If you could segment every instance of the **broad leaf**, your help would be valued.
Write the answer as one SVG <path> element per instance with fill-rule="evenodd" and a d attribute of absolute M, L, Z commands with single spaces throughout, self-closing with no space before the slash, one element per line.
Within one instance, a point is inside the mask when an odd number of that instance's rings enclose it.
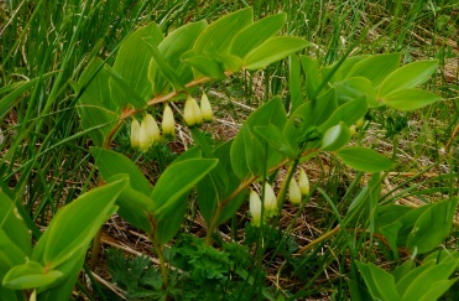
<path fill-rule="evenodd" d="M 287 20 L 287 13 L 281 13 L 280 14 L 269 16 L 258 21 L 246 27 L 237 34 L 232 41 L 229 49 L 229 53 L 244 58 L 249 52 L 257 47 L 265 41 L 270 37 L 276 34 L 285 24 Z"/>
<path fill-rule="evenodd" d="M 342 122 L 337 124 L 326 131 L 323 138 L 321 147 L 320 147 L 322 151 L 334 151 L 338 150 L 346 145 L 350 141 L 351 137 L 351 133 L 349 127 Z"/>
<path fill-rule="evenodd" d="M 283 133 L 289 142 L 289 143 L 295 151 L 299 151 L 300 140 L 307 130 L 312 126 L 318 127 L 327 120 L 337 107 L 336 95 L 334 89 L 330 89 L 327 93 L 323 94 L 322 96 L 315 100 L 308 101 L 302 105 L 295 111 L 291 115 L 286 124 L 283 130 Z"/>
<path fill-rule="evenodd" d="M 231 147 L 231 156 L 230 154 L 232 168 L 237 176 L 242 180 L 250 177 L 251 175 L 250 169 L 247 165 L 246 147 L 244 135 L 248 131 L 250 135 L 250 130 L 248 129 L 248 125 L 244 124 L 240 129 L 234 140 Z"/>
<path fill-rule="evenodd" d="M 441 97 L 435 94 L 430 92 L 417 89 L 404 89 L 393 93 L 386 96 L 382 101 L 388 106 L 395 109 L 403 111 L 409 111 L 413 110 L 418 109 L 441 100 Z"/>
<path fill-rule="evenodd" d="M 431 205 L 425 205 L 429 207 L 417 220 L 407 240 L 407 246 L 412 252 L 416 252 L 419 254 L 423 254 L 429 252 L 439 245 L 450 233 L 455 212 L 457 208 L 459 199 L 457 198 L 453 198 Z"/>
<path fill-rule="evenodd" d="M 389 170 L 393 168 L 393 164 L 392 161 L 382 156 L 373 150 L 367 148 L 359 147 L 349 147 L 338 150 L 336 154 L 345 164 L 355 169 L 360 171 L 374 173 Z"/>
<path fill-rule="evenodd" d="M 371 56 L 355 64 L 350 71 L 347 77 L 364 77 L 372 82 L 373 87 L 378 87 L 387 76 L 397 69 L 400 63 L 401 57 L 401 53 L 391 53 L 389 54 L 384 54 Z"/>
<path fill-rule="evenodd" d="M 50 271 L 43 266 L 39 263 L 34 261 L 29 261 L 22 265 L 18 265 L 13 268 L 7 273 L 3 279 L 3 285 L 7 288 L 18 290 L 32 289 L 50 285 L 63 276 L 62 272 L 55 270 Z"/>
<path fill-rule="evenodd" d="M 36 260 L 41 262 L 46 265 L 48 269 L 54 269 L 72 257 L 79 249 L 87 247 L 102 225 L 112 212 L 114 204 L 121 191 L 127 186 L 128 178 L 120 180 L 92 190 L 75 200 L 58 211 L 51 222 L 45 234 L 41 238 L 34 250 L 34 253 L 42 254 L 42 258 Z M 40 243 L 43 239 L 44 244 Z"/>
<path fill-rule="evenodd" d="M 353 101 L 364 96 L 367 101 L 367 106 L 372 107 L 377 107 L 383 105 L 376 101 L 376 94 L 372 85 L 370 81 L 363 77 L 354 77 L 352 78 L 347 78 L 342 81 L 338 82 L 333 85 L 335 87 L 339 104 L 341 104 Z"/>
<path fill-rule="evenodd" d="M 120 74 L 122 78 L 126 80 L 129 86 L 135 91 L 144 99 L 149 99 L 152 95 L 152 88 L 147 76 L 148 67 L 151 59 L 151 53 L 148 46 L 143 40 L 145 38 L 151 38 L 150 42 L 157 46 L 162 41 L 163 37 L 161 31 L 156 23 L 150 23 L 150 24 L 136 31 L 123 41 L 118 51 L 113 67 L 114 70 Z"/>
<path fill-rule="evenodd" d="M 123 155 L 114 151 L 100 148 L 92 148 L 91 151 L 94 157 L 98 168 L 104 179 L 108 179 L 116 175 L 123 174 L 128 174 L 132 188 L 148 196 L 151 194 L 152 188 L 151 184 L 141 171 L 130 159 Z"/>
<path fill-rule="evenodd" d="M 300 56 L 300 60 L 302 65 L 303 71 L 306 77 L 305 81 L 306 91 L 308 96 L 311 97 L 316 94 L 316 92 L 320 85 L 323 79 L 321 70 L 319 67 L 319 63 L 317 59 L 312 57 L 306 56 Z"/>
<path fill-rule="evenodd" d="M 178 28 L 171 33 L 158 45 L 158 49 L 164 60 L 176 73 L 180 79 L 180 83 L 189 83 L 193 78 L 193 74 L 191 69 L 188 64 L 181 61 L 181 58 L 184 53 L 192 48 L 199 34 L 205 29 L 207 25 L 206 21 L 202 20 L 197 22 L 192 22 Z M 163 77 L 156 64 L 150 64 L 149 73 L 149 78 L 152 84 L 155 95 L 167 94 L 168 88 L 166 79 Z"/>
<path fill-rule="evenodd" d="M 183 161 L 170 165 L 159 178 L 152 192 L 151 196 L 154 204 L 153 215 L 157 221 L 168 221 L 157 224 L 157 228 L 156 239 L 158 243 L 163 244 L 172 238 L 178 230 L 182 222 L 187 201 L 187 197 L 189 190 L 210 172 L 217 164 L 219 160 L 213 159 L 192 159 Z M 175 214 L 180 217 L 171 219 L 170 214 Z"/>
<path fill-rule="evenodd" d="M 268 143 L 269 146 L 277 151 L 282 154 L 292 159 L 296 158 L 299 154 L 293 150 L 288 141 L 283 134 L 281 130 L 272 124 L 269 124 L 264 126 L 257 126 L 254 128 L 256 133 L 264 140 Z"/>
<path fill-rule="evenodd" d="M 91 61 L 83 73 L 80 77 L 78 84 L 82 92 L 79 98 L 78 112 L 80 116 L 82 127 L 86 130 L 94 128 L 89 134 L 91 138 L 97 146 L 102 146 L 107 138 L 112 126 L 118 122 L 122 107 L 121 109 L 116 103 L 111 101 L 110 89 L 109 82 L 110 76 L 108 72 L 104 67 L 104 62 L 97 58 Z"/>
<path fill-rule="evenodd" d="M 344 104 L 338 107 L 327 120 L 327 121 L 323 123 L 320 127 L 321 130 L 324 131 L 342 122 L 349 127 L 355 124 L 360 118 L 364 117 L 368 109 L 367 102 L 364 96 Z"/>
<path fill-rule="evenodd" d="M 168 63 L 160 52 L 156 43 L 155 39 L 151 37 L 143 38 L 148 47 L 150 55 L 152 56 L 152 60 L 149 63 L 149 72 L 150 74 L 152 69 L 151 65 L 155 66 L 167 80 L 172 86 L 175 91 L 179 91 L 184 90 L 184 82 L 182 82 L 180 78 L 176 72 Z"/>
<path fill-rule="evenodd" d="M 438 65 L 438 60 L 429 60 L 425 61 L 422 61 L 411 63 L 400 68 L 390 74 L 381 84 L 378 93 L 379 97 L 385 97 L 390 94 L 400 90 L 409 89 L 414 88 L 426 82 L 430 77 L 436 70 Z"/>
<path fill-rule="evenodd" d="M 222 54 L 227 52 L 234 37 L 244 28 L 253 22 L 253 11 L 251 7 L 246 8 L 227 15 L 210 24 L 199 36 L 196 41 L 193 48 L 197 53 L 210 54 Z"/>
<path fill-rule="evenodd" d="M 299 38 L 291 37 L 280 36 L 278 37 L 272 37 L 267 40 L 259 46 L 253 50 L 246 56 L 244 61 L 244 65 L 247 70 L 256 70 L 265 68 L 269 65 L 303 49 L 309 45 L 309 43 Z"/>
<path fill-rule="evenodd" d="M 417 301 L 419 300 L 432 289 L 435 289 L 437 282 L 441 282 L 447 280 L 450 276 L 455 270 L 458 265 L 459 261 L 456 260 L 454 263 L 444 263 L 431 267 L 422 273 L 417 276 L 408 286 L 404 291 L 402 296 L 404 301 Z"/>

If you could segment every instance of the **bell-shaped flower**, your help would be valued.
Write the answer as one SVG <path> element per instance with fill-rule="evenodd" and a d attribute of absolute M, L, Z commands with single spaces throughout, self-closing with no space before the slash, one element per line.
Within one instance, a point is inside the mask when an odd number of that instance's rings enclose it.
<path fill-rule="evenodd" d="M 173 113 L 170 107 L 166 104 L 164 108 L 163 114 L 162 125 L 162 131 L 163 135 L 170 137 L 176 136 L 175 135 L 175 122 Z"/>
<path fill-rule="evenodd" d="M 196 100 L 190 96 L 189 95 L 185 103 L 184 112 L 184 119 L 187 125 L 190 127 L 200 126 L 202 124 L 203 120 L 202 114 L 198 104 Z"/>
<path fill-rule="evenodd" d="M 200 110 L 201 108 L 202 115 L 204 122 L 212 122 L 213 117 L 213 113 L 211 105 L 207 96 L 204 92 L 201 99 L 201 105 Z"/>
<path fill-rule="evenodd" d="M 261 217 L 261 213 L 262 205 L 261 200 L 257 192 L 253 190 L 251 190 L 250 195 L 250 205 L 249 203 L 250 213 L 252 218 L 251 220 L 251 224 L 256 227 L 260 227 L 262 221 Z"/>
<path fill-rule="evenodd" d="M 272 187 L 269 183 L 265 183 L 264 200 L 264 207 L 265 213 L 268 218 L 275 216 L 278 214 L 277 201 L 277 199 Z"/>
<path fill-rule="evenodd" d="M 132 148 L 136 149 L 140 147 L 140 123 L 134 117 L 131 123 L 130 140 Z"/>
<path fill-rule="evenodd" d="M 299 180 L 299 187 L 302 195 L 305 196 L 309 195 L 310 189 L 308 176 L 307 175 L 303 168 L 300 169 Z"/>
<path fill-rule="evenodd" d="M 293 205 L 299 205 L 302 201 L 302 194 L 300 190 L 299 186 L 297 182 L 294 178 L 292 178 L 289 184 L 289 198 Z"/>
<path fill-rule="evenodd" d="M 140 145 L 139 147 L 141 151 L 146 152 L 152 145 L 160 140 L 160 133 L 158 125 L 156 121 L 151 114 L 146 114 L 148 115 L 145 115 L 143 120 L 140 126 Z"/>

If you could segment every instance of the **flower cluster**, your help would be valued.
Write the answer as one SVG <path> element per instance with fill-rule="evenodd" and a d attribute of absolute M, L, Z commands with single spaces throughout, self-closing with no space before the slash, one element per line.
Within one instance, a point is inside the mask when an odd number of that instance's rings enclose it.
<path fill-rule="evenodd" d="M 134 149 L 138 149 L 144 152 L 160 140 L 160 131 L 157 123 L 153 116 L 148 114 L 143 117 L 143 119 L 141 123 L 134 117 L 131 123 L 131 132 L 130 137 L 131 145 Z M 190 127 L 201 126 L 203 122 L 211 122 L 213 118 L 213 112 L 207 95 L 203 92 L 200 107 L 195 99 L 189 96 L 185 103 L 184 114 L 185 123 Z M 162 129 L 162 134 L 167 138 L 171 138 L 175 137 L 175 121 L 173 112 L 169 105 L 165 103 L 161 125 Z"/>
<path fill-rule="evenodd" d="M 278 202 L 272 187 L 267 183 L 265 183 L 264 192 L 264 198 L 263 203 L 257 191 L 251 190 L 249 199 L 250 213 L 252 218 L 251 222 L 253 226 L 260 227 L 264 219 L 265 220 L 274 217 L 279 213 Z M 309 181 L 306 172 L 301 167 L 298 182 L 293 177 L 289 183 L 289 197 L 291 202 L 295 205 L 299 205 L 304 197 L 306 197 L 310 192 Z M 262 218 L 262 208 L 264 209 Z"/>
<path fill-rule="evenodd" d="M 201 126 L 203 122 L 211 122 L 213 118 L 213 112 L 209 101 L 207 96 L 204 92 L 201 99 L 201 106 L 199 106 L 197 102 L 193 97 L 189 96 L 185 102 L 184 115 L 184 119 L 186 123 L 189 127 Z"/>

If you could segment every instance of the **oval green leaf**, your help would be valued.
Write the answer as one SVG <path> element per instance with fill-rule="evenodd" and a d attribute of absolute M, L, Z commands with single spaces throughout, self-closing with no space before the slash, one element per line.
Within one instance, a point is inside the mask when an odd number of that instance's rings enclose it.
<path fill-rule="evenodd" d="M 425 61 L 422 61 L 411 63 L 400 68 L 390 74 L 381 84 L 378 94 L 380 97 L 384 97 L 399 90 L 415 88 L 415 87 L 425 83 L 436 70 L 438 65 L 438 60 L 429 60 Z"/>
<path fill-rule="evenodd" d="M 367 148 L 359 147 L 348 147 L 340 150 L 336 152 L 336 155 L 347 165 L 357 170 L 365 172 L 374 173 L 388 170 L 392 169 L 394 165 L 392 161 L 382 156 L 375 151 Z"/>

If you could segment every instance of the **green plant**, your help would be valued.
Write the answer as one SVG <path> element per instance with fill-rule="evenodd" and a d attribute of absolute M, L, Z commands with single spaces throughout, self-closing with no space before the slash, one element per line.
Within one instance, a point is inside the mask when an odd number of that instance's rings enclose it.
<path fill-rule="evenodd" d="M 309 56 L 297 57 L 293 54 L 307 47 L 308 43 L 298 38 L 275 36 L 286 21 L 286 14 L 278 14 L 253 23 L 252 9 L 248 8 L 224 17 L 209 25 L 203 20 L 177 28 L 166 37 L 154 22 L 136 31 L 121 44 L 113 65 L 96 58 L 91 61 L 74 87 L 78 97 L 78 110 L 83 128 L 95 145 L 91 150 L 105 187 L 112 187 L 121 181 L 124 187 L 117 192 L 118 213 L 126 220 L 147 233 L 161 264 L 160 289 L 157 274 L 149 280 L 156 293 L 152 298 L 165 298 L 176 295 L 166 264 L 167 256 L 165 244 L 171 241 L 182 225 L 190 190 L 196 186 L 197 201 L 208 228 L 205 240 L 191 243 L 196 249 L 176 247 L 178 257 L 169 259 L 190 272 L 192 280 L 230 278 L 221 267 L 232 262 L 227 254 L 212 248 L 217 227 L 232 218 L 244 202 L 250 187 L 257 188 L 261 184 L 261 203 L 270 200 L 269 207 L 260 206 L 260 229 L 255 234 L 257 265 L 251 278 L 244 274 L 245 280 L 259 285 L 259 296 L 263 293 L 262 276 L 262 258 L 268 246 L 263 240 L 277 223 L 277 210 L 281 211 L 298 164 L 312 159 L 322 152 L 334 155 L 350 168 L 373 174 L 372 180 L 355 199 L 343 219 L 325 191 L 318 190 L 333 210 L 336 226 L 298 251 L 303 254 L 335 235 L 344 238 L 344 251 L 349 249 L 352 257 L 353 279 L 357 282 L 356 267 L 361 270 L 372 298 L 382 298 L 372 287 L 369 273 L 381 273 L 371 265 L 359 264 L 352 231 L 365 233 L 382 238 L 397 256 L 399 246 L 406 246 L 413 256 L 430 252 L 450 233 L 452 214 L 457 206 L 455 199 L 432 205 L 429 209 L 422 207 L 404 215 L 408 209 L 396 209 L 378 203 L 384 172 L 395 167 L 391 161 L 370 148 L 348 145 L 352 140 L 354 127 L 372 108 L 387 107 L 401 111 L 410 111 L 438 101 L 441 97 L 416 87 L 427 81 L 437 67 L 437 61 L 420 61 L 400 67 L 401 53 L 343 58 L 335 64 L 321 67 L 319 61 Z M 242 71 L 256 71 L 290 55 L 290 105 L 276 96 L 250 115 L 234 139 L 217 146 L 210 144 L 201 129 L 201 110 L 208 109 L 204 99 L 199 107 L 193 97 L 197 87 L 210 81 L 220 80 Z M 152 128 L 156 133 L 158 113 L 169 102 L 179 103 L 187 98 L 183 115 L 196 145 L 169 164 L 153 186 L 129 157 L 109 149 L 123 127 L 130 125 L 133 148 L 145 152 L 158 141 L 158 135 L 150 136 Z M 275 174 L 283 167 L 288 169 L 273 206 L 270 186 Z M 202 267 L 192 263 L 203 256 L 210 261 L 212 275 L 202 278 Z M 11 267 L 3 281 L 8 288 L 32 289 L 36 287 L 11 287 L 11 279 L 23 268 Z M 386 211 L 400 213 L 396 222 L 379 224 Z M 447 213 L 444 223 L 437 232 L 431 217 Z M 101 227 L 99 223 L 90 224 L 92 230 L 85 239 L 80 256 L 86 252 L 87 239 L 95 235 L 94 229 Z M 5 112 L 14 104 L 15 94 L 7 100 Z M 98 243 L 96 238 L 92 256 L 96 256 Z M 82 265 L 74 263 L 73 276 Z M 47 291 L 37 297 L 46 301 Z M 138 124 L 137 115 L 144 115 L 142 123 Z M 65 293 L 74 284 L 69 279 Z M 169 140 L 174 135 L 164 128 Z M 14 91 L 21 94 L 29 86 Z M 442 279 L 446 280 L 451 273 L 445 272 Z M 39 271 L 36 265 L 26 269 Z M 361 289 L 356 294 L 369 294 Z"/>
<path fill-rule="evenodd" d="M 84 261 L 88 246 L 95 235 L 106 219 L 116 211 L 115 201 L 128 182 L 126 177 L 119 177 L 110 184 L 93 190 L 81 196 L 73 202 L 60 210 L 55 216 L 45 232 L 32 248 L 30 232 L 18 210 L 17 206 L 5 193 L 0 193 L 0 226 L 1 245 L 0 258 L 0 276 L 2 283 L 0 290 L 2 300 L 36 300 L 38 295 L 39 300 L 65 300 L 70 296 Z"/>

